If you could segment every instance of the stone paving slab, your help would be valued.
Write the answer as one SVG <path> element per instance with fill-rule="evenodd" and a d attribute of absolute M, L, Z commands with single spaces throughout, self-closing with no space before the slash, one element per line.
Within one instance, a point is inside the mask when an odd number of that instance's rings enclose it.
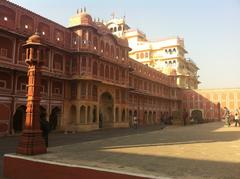
<path fill-rule="evenodd" d="M 159 130 L 151 131 L 144 133 L 136 131 L 130 135 L 114 137 L 87 142 L 49 148 L 47 154 L 29 157 L 29 158 L 48 161 L 55 162 L 101 168 L 123 172 L 128 172 L 156 176 L 154 177 L 186 178 L 228 178 L 235 179 L 240 178 L 240 127 L 225 127 L 222 122 L 211 123 L 181 127 L 172 127 Z"/>

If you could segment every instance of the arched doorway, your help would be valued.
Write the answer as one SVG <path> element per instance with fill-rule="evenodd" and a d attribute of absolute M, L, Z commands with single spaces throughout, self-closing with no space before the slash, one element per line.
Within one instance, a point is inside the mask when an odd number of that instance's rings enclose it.
<path fill-rule="evenodd" d="M 17 108 L 15 113 L 13 117 L 13 128 L 15 133 L 21 132 L 23 130 L 26 116 L 26 107 L 27 106 L 23 105 Z"/>
<path fill-rule="evenodd" d="M 70 117 L 68 121 L 69 124 L 76 124 L 76 106 L 74 105 L 72 105 L 70 109 L 70 116 L 69 114 Z"/>
<path fill-rule="evenodd" d="M 191 116 L 194 123 L 199 123 L 203 122 L 202 111 L 200 110 L 194 110 L 191 112 Z"/>
<path fill-rule="evenodd" d="M 154 110 L 153 115 L 153 123 L 156 124 L 157 124 L 156 113 Z"/>
<path fill-rule="evenodd" d="M 114 110 L 113 105 L 114 107 L 113 103 L 113 99 L 110 93 L 106 92 L 104 93 L 100 96 L 100 103 L 99 107 L 100 105 L 99 120 L 99 128 L 110 127 L 112 127 L 113 123 L 113 108 Z"/>
<path fill-rule="evenodd" d="M 96 105 L 94 105 L 93 110 L 93 122 L 94 124 L 97 120 L 97 109 Z"/>
<path fill-rule="evenodd" d="M 148 117 L 148 124 L 152 124 L 152 112 L 150 110 Z"/>
<path fill-rule="evenodd" d="M 144 124 L 147 124 L 148 117 L 147 112 L 146 110 L 144 113 L 144 121 L 143 119 Z"/>
<path fill-rule="evenodd" d="M 83 124 L 85 123 L 86 119 L 86 108 L 83 104 L 80 108 L 80 123 Z"/>
<path fill-rule="evenodd" d="M 115 109 L 115 122 L 119 122 L 119 110 L 117 106 Z"/>
<path fill-rule="evenodd" d="M 126 121 L 125 120 L 125 109 L 123 109 L 122 112 L 122 117 L 121 115 L 122 119 L 122 122 Z"/>
<path fill-rule="evenodd" d="M 49 119 L 50 129 L 52 130 L 56 130 L 59 124 L 59 120 L 61 112 L 61 109 L 58 107 L 54 107 L 51 112 Z"/>

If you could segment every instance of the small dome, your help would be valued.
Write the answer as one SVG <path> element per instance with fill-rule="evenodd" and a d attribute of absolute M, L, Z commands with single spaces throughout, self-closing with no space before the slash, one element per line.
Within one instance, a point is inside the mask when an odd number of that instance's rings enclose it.
<path fill-rule="evenodd" d="M 79 14 L 80 19 L 80 23 L 83 24 L 92 24 L 92 18 L 88 13 L 84 12 L 83 12 Z"/>
<path fill-rule="evenodd" d="M 27 41 L 27 44 L 34 43 L 39 43 L 40 45 L 41 41 L 41 38 L 38 32 L 36 32 L 36 33 L 29 37 Z"/>

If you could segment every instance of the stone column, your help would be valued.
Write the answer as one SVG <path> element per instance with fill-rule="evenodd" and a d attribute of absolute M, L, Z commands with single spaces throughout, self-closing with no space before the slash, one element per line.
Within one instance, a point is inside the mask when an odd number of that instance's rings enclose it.
<path fill-rule="evenodd" d="M 32 155 L 46 153 L 46 147 L 43 139 L 41 130 L 40 129 L 40 117 L 39 113 L 40 101 L 40 90 L 41 76 L 41 72 L 40 67 L 41 69 L 40 55 L 34 56 L 35 52 L 43 47 L 40 40 L 40 36 L 36 33 L 28 39 L 27 43 L 24 47 L 28 49 L 30 48 L 30 54 L 28 54 L 25 61 L 28 65 L 28 81 L 27 104 L 26 115 L 25 126 L 22 135 L 20 139 L 20 142 L 17 148 L 17 153 L 23 154 L 26 155 Z"/>

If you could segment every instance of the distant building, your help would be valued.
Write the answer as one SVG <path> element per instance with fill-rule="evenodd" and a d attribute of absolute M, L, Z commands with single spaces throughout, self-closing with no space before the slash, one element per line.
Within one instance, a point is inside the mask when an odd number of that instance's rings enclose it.
<path fill-rule="evenodd" d="M 128 40 L 129 46 L 132 50 L 129 53 L 129 57 L 130 57 L 136 60 L 168 75 L 172 75 L 176 76 L 177 81 L 177 85 L 182 88 L 189 89 L 197 89 L 199 84 L 197 72 L 199 69 L 195 63 L 189 58 L 186 58 L 185 55 L 187 52 L 184 46 L 184 39 L 178 37 L 168 38 L 156 41 L 149 41 L 146 36 L 143 32 L 137 29 L 132 29 L 126 24 L 125 19 L 114 18 L 106 22 L 107 27 L 111 30 L 113 34 L 121 38 Z"/>

